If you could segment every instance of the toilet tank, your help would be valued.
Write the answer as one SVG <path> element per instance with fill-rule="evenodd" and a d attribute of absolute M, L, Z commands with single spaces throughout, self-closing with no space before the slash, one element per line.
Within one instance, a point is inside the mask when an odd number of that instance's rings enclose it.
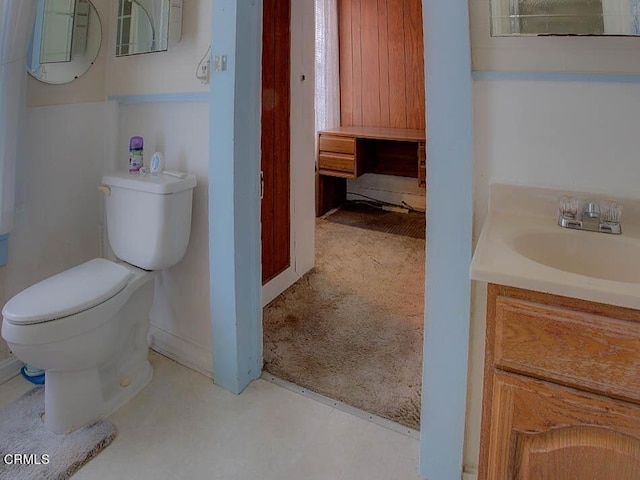
<path fill-rule="evenodd" d="M 126 172 L 103 176 L 102 181 L 105 188 L 105 203 L 109 243 L 113 251 L 118 258 L 145 270 L 160 270 L 174 265 L 180 261 L 186 252 L 190 237 L 193 189 L 196 185 L 195 175 L 184 174 L 184 179 L 162 173 L 155 175 L 133 175 Z"/>

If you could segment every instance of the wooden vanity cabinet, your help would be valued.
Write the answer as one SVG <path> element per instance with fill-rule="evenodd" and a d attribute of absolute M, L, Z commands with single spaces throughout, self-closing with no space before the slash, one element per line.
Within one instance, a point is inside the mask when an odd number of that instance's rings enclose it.
<path fill-rule="evenodd" d="M 490 284 L 488 290 L 484 391 L 479 476 L 479 480 L 630 480 L 640 479 L 640 311 Z"/>

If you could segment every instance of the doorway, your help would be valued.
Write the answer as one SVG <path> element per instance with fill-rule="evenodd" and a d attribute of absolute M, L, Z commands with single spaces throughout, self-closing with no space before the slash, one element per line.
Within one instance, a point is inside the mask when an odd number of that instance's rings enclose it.
<path fill-rule="evenodd" d="M 316 221 L 316 267 L 265 309 L 265 367 L 268 372 L 319 393 L 416 429 L 419 424 L 422 347 L 424 278 L 424 191 L 418 184 L 420 139 L 401 135 L 397 138 L 372 138 L 362 143 L 361 155 L 368 155 L 369 174 L 349 183 L 350 204 Z M 344 108 L 337 112 L 337 125 L 393 130 L 395 134 L 409 130 L 420 132 L 424 141 L 424 91 L 421 8 L 419 0 L 405 0 L 401 2 L 365 2 L 344 0 L 338 3 L 343 10 L 339 47 L 349 51 L 348 56 L 329 51 L 327 56 L 340 57 L 340 92 Z M 399 213 L 390 207 L 423 212 Z M 338 180 L 347 192 L 347 180 L 338 176 Z M 361 393 L 358 399 L 348 397 L 357 390 Z M 352 139 L 354 145 L 363 139 Z"/>
<path fill-rule="evenodd" d="M 446 19 L 468 19 L 468 0 L 424 0 L 425 43 L 436 48 L 447 45 L 446 52 L 426 51 L 428 73 L 426 79 L 430 131 L 429 160 L 431 166 L 427 184 L 430 204 L 428 237 L 431 250 L 439 253 L 428 257 L 426 318 L 424 386 L 429 398 L 424 399 L 421 442 L 421 473 L 431 478 L 459 478 L 463 450 L 467 381 L 467 354 L 469 335 L 469 286 L 468 269 L 470 261 L 472 211 L 471 61 L 469 43 L 469 22 Z M 259 217 L 246 207 L 259 204 L 257 181 L 260 132 L 254 109 L 244 106 L 259 106 L 259 86 L 252 82 L 230 83 L 225 75 L 212 75 L 210 94 L 211 118 L 210 137 L 217 150 L 210 149 L 209 222 L 219 226 L 210 233 L 210 254 L 213 361 L 216 383 L 238 393 L 258 375 L 251 368 L 261 356 L 261 317 L 259 308 L 260 264 Z M 239 2 L 237 11 L 215 2 L 211 13 L 213 45 L 236 45 L 238 30 L 261 31 L 260 7 L 250 2 Z M 256 39 L 243 37 L 235 51 L 237 58 L 249 61 L 247 71 L 257 78 L 260 74 L 260 37 Z M 252 173 L 238 181 L 233 174 L 234 162 L 248 158 Z M 305 38 L 313 28 L 313 13 L 295 25 L 306 28 L 297 38 Z M 239 153 L 233 151 L 233 138 L 249 145 Z M 235 276 L 250 287 L 239 290 L 229 278 Z M 304 0 L 293 5 L 308 8 L 309 0 Z M 240 192 L 233 196 L 229 179 Z M 307 49 L 307 59 L 313 59 L 313 49 Z M 239 262 L 239 258 L 250 258 L 249 262 Z M 251 307 L 237 311 L 238 305 Z M 234 220 L 239 228 L 234 232 Z"/>

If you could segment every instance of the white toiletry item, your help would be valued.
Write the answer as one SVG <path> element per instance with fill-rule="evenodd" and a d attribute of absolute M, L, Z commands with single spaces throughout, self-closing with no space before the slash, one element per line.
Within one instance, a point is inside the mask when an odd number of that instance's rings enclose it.
<path fill-rule="evenodd" d="M 187 175 L 186 173 L 170 170 L 164 170 L 164 174 L 167 175 L 178 178 L 182 179 L 187 177 Z"/>
<path fill-rule="evenodd" d="M 162 152 L 155 152 L 152 156 L 150 160 L 149 167 L 149 171 L 152 175 L 156 175 L 162 172 L 164 168 L 164 156 Z"/>

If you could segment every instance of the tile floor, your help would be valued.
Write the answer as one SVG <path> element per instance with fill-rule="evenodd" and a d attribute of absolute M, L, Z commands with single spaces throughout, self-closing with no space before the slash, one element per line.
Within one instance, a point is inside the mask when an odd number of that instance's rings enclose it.
<path fill-rule="evenodd" d="M 150 359 L 154 369 L 154 378 L 143 392 L 109 418 L 118 427 L 118 435 L 113 443 L 80 470 L 73 478 L 81 479 L 163 479 L 286 480 L 290 479 L 321 480 L 405 480 L 418 479 L 418 441 L 262 380 L 255 381 L 238 397 L 216 386 L 207 378 L 155 353 L 151 353 Z M 0 406 L 13 401 L 32 386 L 21 377 L 17 377 L 0 386 Z"/>

